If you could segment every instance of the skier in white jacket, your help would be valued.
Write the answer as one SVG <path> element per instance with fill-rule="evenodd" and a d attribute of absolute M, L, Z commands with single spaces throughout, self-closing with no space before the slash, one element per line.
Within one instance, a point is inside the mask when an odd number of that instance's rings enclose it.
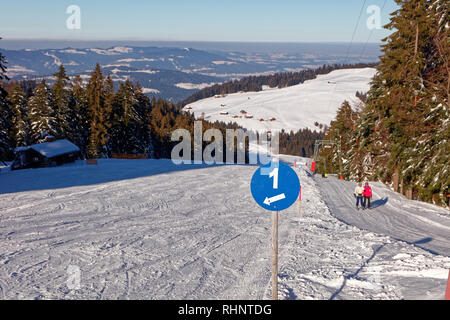
<path fill-rule="evenodd" d="M 359 209 L 359 205 L 360 203 L 362 208 L 363 207 L 364 209 L 363 199 L 364 187 L 363 189 L 362 183 L 359 183 L 357 187 L 356 186 L 354 194 L 355 196 L 357 201 L 356 202 L 356 207 L 358 211 Z"/>

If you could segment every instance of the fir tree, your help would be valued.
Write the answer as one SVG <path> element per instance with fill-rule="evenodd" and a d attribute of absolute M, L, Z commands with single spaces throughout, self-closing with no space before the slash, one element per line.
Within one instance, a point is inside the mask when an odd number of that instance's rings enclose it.
<path fill-rule="evenodd" d="M 450 147 L 450 135 L 448 103 L 449 99 L 449 67 L 450 46 L 448 39 L 448 2 L 419 0 L 415 1 L 407 1 L 395 0 L 401 8 L 392 14 L 391 21 L 386 27 L 394 32 L 384 40 L 383 55 L 367 96 L 366 107 L 359 113 L 353 140 L 348 141 L 352 146 L 349 152 L 345 168 L 351 178 L 359 180 L 363 178 L 383 181 L 408 197 L 442 204 L 446 202 L 450 181 L 450 157 L 448 151 Z M 373 170 L 364 170 L 365 162 L 373 163 Z M 333 123 L 331 131 L 337 127 L 339 123 Z"/>
<path fill-rule="evenodd" d="M 11 129 L 11 125 L 12 111 L 7 96 L 8 95 L 6 91 L 2 86 L 3 80 L 9 80 L 6 73 L 7 69 L 6 65 L 7 61 L 0 51 L 0 161 L 7 160 L 11 155 L 12 140 L 9 135 Z"/>
<path fill-rule="evenodd" d="M 80 76 L 76 76 L 70 86 L 69 103 L 69 126 L 70 128 L 69 139 L 80 148 L 83 157 L 88 157 L 87 148 L 89 137 L 89 123 L 87 93 L 83 85 L 83 81 Z"/>
<path fill-rule="evenodd" d="M 69 78 L 63 65 L 60 65 L 59 70 L 55 75 L 56 80 L 51 90 L 51 95 L 52 99 L 51 103 L 54 111 L 58 130 L 58 135 L 65 138 L 70 137 L 70 116 L 71 116 L 69 108 L 69 93 L 66 88 L 70 79 Z"/>
<path fill-rule="evenodd" d="M 116 150 L 120 153 L 138 153 L 139 144 L 137 134 L 137 129 L 140 124 L 141 120 L 136 112 L 137 100 L 134 94 L 134 89 L 132 84 L 128 79 L 125 83 L 121 84 L 115 97 L 115 101 L 113 110 L 114 118 L 113 132 L 114 140 L 114 150 Z"/>
<path fill-rule="evenodd" d="M 149 98 L 143 92 L 143 90 L 139 83 L 137 83 L 134 88 L 134 94 L 136 101 L 135 109 L 137 116 L 139 120 L 136 134 L 138 138 L 139 142 L 139 148 L 141 153 L 147 154 L 151 157 L 154 157 L 154 148 L 151 136 L 151 129 L 150 125 L 151 117 L 151 104 Z"/>
<path fill-rule="evenodd" d="M 47 85 L 45 80 L 42 80 L 36 87 L 33 92 L 33 96 L 29 99 L 30 120 L 31 128 L 31 136 L 34 144 L 36 143 L 44 141 L 47 135 L 56 136 L 57 134 L 57 125 L 54 113 L 51 107 L 49 89 Z"/>
<path fill-rule="evenodd" d="M 11 93 L 10 97 L 11 105 L 14 115 L 13 114 L 12 125 L 13 125 L 12 129 L 11 136 L 14 141 L 15 147 L 25 146 L 31 144 L 29 129 L 30 125 L 28 117 L 28 107 L 27 102 L 25 98 L 25 94 L 22 88 L 19 84 L 16 84 Z"/>
<path fill-rule="evenodd" d="M 326 140 L 330 140 L 340 142 L 342 154 L 339 155 L 337 148 L 321 149 L 320 158 L 324 160 L 320 162 L 317 167 L 319 171 L 324 171 L 323 164 L 326 160 L 328 173 L 336 173 L 341 174 L 347 177 L 351 174 L 344 168 L 344 172 L 339 172 L 340 167 L 339 166 L 340 162 L 346 163 L 348 162 L 355 147 L 356 141 L 355 137 L 356 131 L 356 125 L 358 118 L 358 113 L 353 109 L 348 101 L 345 101 L 338 110 L 336 118 L 332 123 L 324 138 Z M 338 159 L 341 155 L 342 159 Z"/>
<path fill-rule="evenodd" d="M 103 75 L 99 64 L 97 64 L 95 69 L 92 73 L 87 88 L 88 110 L 89 115 L 90 131 L 88 153 L 91 158 L 107 157 L 107 143 L 109 139 L 108 130 L 110 126 L 109 118 L 110 120 L 111 107 L 105 104 L 105 92 Z"/>

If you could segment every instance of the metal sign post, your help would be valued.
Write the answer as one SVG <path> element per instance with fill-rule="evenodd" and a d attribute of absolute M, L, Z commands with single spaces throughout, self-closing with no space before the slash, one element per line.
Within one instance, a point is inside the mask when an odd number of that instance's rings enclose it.
<path fill-rule="evenodd" d="M 278 212 L 274 212 L 272 215 L 272 300 L 278 300 Z"/>
<path fill-rule="evenodd" d="M 298 212 L 301 217 L 302 207 L 302 201 L 301 186 L 300 188 L 299 197 L 299 201 Z"/>
<path fill-rule="evenodd" d="M 256 202 L 263 208 L 272 212 L 272 263 L 271 267 L 272 273 L 272 298 L 278 301 L 278 220 L 279 212 L 287 209 L 293 205 L 298 199 L 300 188 L 300 182 L 297 173 L 290 167 L 285 164 L 278 162 L 272 162 L 259 168 L 255 173 L 251 182 L 251 193 Z"/>

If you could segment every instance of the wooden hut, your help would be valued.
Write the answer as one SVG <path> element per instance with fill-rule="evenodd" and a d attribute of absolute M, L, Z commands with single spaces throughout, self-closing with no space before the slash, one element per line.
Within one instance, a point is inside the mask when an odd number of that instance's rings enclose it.
<path fill-rule="evenodd" d="M 37 144 L 24 147 L 20 147 L 15 150 L 16 154 L 15 158 L 11 166 L 11 170 L 16 170 L 32 168 L 37 168 L 62 165 L 66 163 L 73 162 L 79 158 L 80 154 L 80 149 L 68 140 L 57 140 L 54 141 Z"/>

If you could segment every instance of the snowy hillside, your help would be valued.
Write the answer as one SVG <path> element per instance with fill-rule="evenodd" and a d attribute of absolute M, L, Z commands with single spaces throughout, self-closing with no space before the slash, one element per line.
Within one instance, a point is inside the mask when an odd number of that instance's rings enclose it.
<path fill-rule="evenodd" d="M 372 67 L 363 69 L 351 69 L 337 70 L 325 75 L 321 75 L 314 79 L 299 85 L 280 89 L 276 88 L 259 92 L 237 93 L 222 97 L 214 97 L 201 100 L 186 106 L 184 110 L 194 113 L 197 118 L 204 114 L 206 120 L 213 121 L 236 122 L 245 128 L 259 130 L 279 130 L 283 129 L 296 131 L 303 128 L 317 129 L 315 122 L 322 124 L 328 124 L 335 118 L 337 109 L 341 106 L 342 102 L 346 100 L 355 105 L 361 101 L 355 96 L 357 91 L 366 92 L 370 89 L 369 84 L 376 71 Z M 240 113 L 246 111 L 247 114 Z"/>
<path fill-rule="evenodd" d="M 270 255 L 271 215 L 257 206 L 249 192 L 249 183 L 256 167 L 235 165 L 210 167 L 186 165 L 177 167 L 168 160 L 100 160 L 99 166 L 86 166 L 80 163 L 62 167 L 11 172 L 2 171 L 0 177 L 0 299 L 220 299 L 270 299 Z M 336 219 L 321 197 L 317 182 L 304 171 L 298 173 L 302 182 L 303 201 L 301 216 L 296 205 L 280 214 L 279 296 L 284 299 L 442 299 L 450 266 L 450 258 L 444 255 L 435 255 L 414 245 L 342 223 Z M 81 279 L 79 289 L 68 289 L 69 271 L 79 267 Z M 384 210 L 395 217 L 409 201 L 389 203 Z M 441 214 L 441 209 L 414 202 L 418 210 L 424 209 L 429 217 Z M 377 208 L 369 213 L 381 224 L 385 219 Z M 423 234 L 416 234 L 417 239 L 435 236 L 430 228 Z M 447 229 L 450 225 L 450 220 L 442 220 Z M 381 194 L 386 197 L 387 187 Z"/>

